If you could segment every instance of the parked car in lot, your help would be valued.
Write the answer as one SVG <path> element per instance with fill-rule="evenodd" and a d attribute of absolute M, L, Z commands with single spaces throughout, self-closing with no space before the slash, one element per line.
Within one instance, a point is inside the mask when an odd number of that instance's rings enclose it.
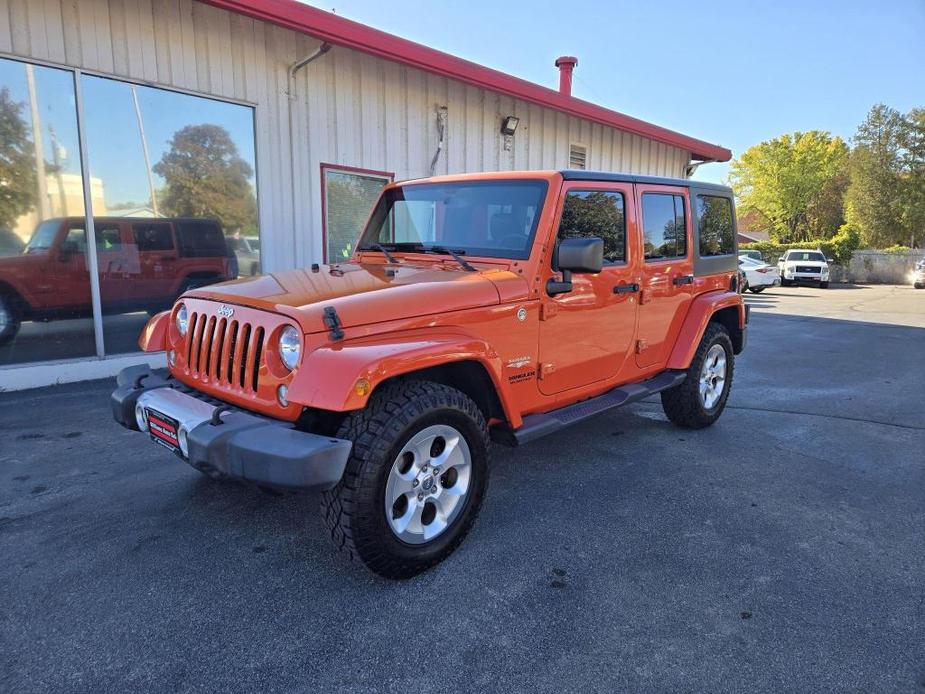
<path fill-rule="evenodd" d="M 237 277 L 237 261 L 227 246 L 219 223 L 209 219 L 152 219 L 99 217 L 94 219 L 101 302 L 105 311 L 150 310 L 154 312 L 168 306 L 185 290 Z M 40 223 L 20 255 L 0 257 L 0 346 L 10 341 L 17 335 L 23 320 L 41 320 L 90 315 L 91 301 L 84 217 L 50 219 Z"/>
<path fill-rule="evenodd" d="M 115 419 L 126 428 L 141 432 L 207 475 L 233 477 L 266 487 L 322 490 L 322 516 L 335 546 L 381 575 L 397 578 L 413 576 L 444 559 L 460 544 L 479 512 L 489 473 L 490 439 L 516 447 L 607 410 L 659 393 L 667 418 L 688 429 L 710 426 L 720 417 L 730 392 L 734 361 L 746 344 L 747 308 L 738 292 L 733 195 L 729 188 L 689 180 L 578 171 L 454 175 L 386 185 L 348 262 L 280 273 L 187 291 L 171 309 L 152 318 L 139 341 L 145 351 L 166 351 L 170 377 L 162 379 L 141 366 L 123 370 L 111 399 Z"/>
<path fill-rule="evenodd" d="M 781 282 L 776 268 L 767 264 L 763 261 L 757 261 L 747 256 L 739 254 L 739 267 L 745 276 L 745 283 L 744 288 L 756 294 L 761 292 L 768 287 L 778 286 Z"/>
<path fill-rule="evenodd" d="M 925 257 L 917 263 L 913 272 L 913 285 L 915 289 L 920 289 L 925 288 Z"/>
<path fill-rule="evenodd" d="M 259 241 L 256 237 L 230 236 L 225 239 L 229 247 L 234 253 L 237 259 L 240 274 L 243 276 L 252 276 L 260 273 Z"/>
<path fill-rule="evenodd" d="M 797 250 L 791 249 L 779 258 L 778 267 L 781 286 L 786 286 L 799 282 L 809 282 L 816 283 L 822 288 L 827 288 L 829 283 L 829 271 L 828 262 L 821 250 Z"/>

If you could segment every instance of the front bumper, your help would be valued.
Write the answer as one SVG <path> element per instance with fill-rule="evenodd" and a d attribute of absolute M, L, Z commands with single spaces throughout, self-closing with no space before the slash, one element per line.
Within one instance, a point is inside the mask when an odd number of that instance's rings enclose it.
<path fill-rule="evenodd" d="M 269 487 L 289 489 L 330 489 L 341 479 L 352 445 L 350 441 L 299 431 L 292 424 L 254 415 L 228 406 L 212 398 L 202 399 L 193 396 L 191 389 L 173 380 L 166 380 L 152 373 L 148 366 L 135 366 L 122 370 L 117 379 L 118 388 L 112 393 L 111 402 L 114 419 L 125 428 L 140 432 L 135 416 L 136 406 L 149 407 L 176 420 L 185 435 L 188 456 L 177 455 L 195 468 L 210 474 L 215 473 Z"/>

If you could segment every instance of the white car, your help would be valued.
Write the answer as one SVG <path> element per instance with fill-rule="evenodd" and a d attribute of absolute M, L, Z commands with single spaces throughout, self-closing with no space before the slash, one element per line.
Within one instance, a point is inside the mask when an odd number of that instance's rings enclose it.
<path fill-rule="evenodd" d="M 925 288 L 925 258 L 924 258 L 918 262 L 913 272 L 913 285 L 915 289 L 920 289 Z"/>
<path fill-rule="evenodd" d="M 753 293 L 759 293 L 769 287 L 778 286 L 781 282 L 776 268 L 762 261 L 756 260 L 743 254 L 739 256 L 739 269 L 744 272 L 746 277 L 746 288 Z"/>
<path fill-rule="evenodd" d="M 781 285 L 787 286 L 796 282 L 814 282 L 819 284 L 820 288 L 827 288 L 829 283 L 829 271 L 828 262 L 821 250 L 817 249 L 813 250 L 791 249 L 779 258 L 778 267 Z"/>

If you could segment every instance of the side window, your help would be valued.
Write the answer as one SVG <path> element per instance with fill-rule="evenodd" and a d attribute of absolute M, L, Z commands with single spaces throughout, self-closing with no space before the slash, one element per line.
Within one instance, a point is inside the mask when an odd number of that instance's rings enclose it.
<path fill-rule="evenodd" d="M 137 223 L 132 225 L 133 236 L 139 252 L 164 251 L 173 250 L 174 245 L 172 235 L 171 225 L 164 223 Z"/>
<path fill-rule="evenodd" d="M 642 197 L 642 207 L 645 260 L 650 261 L 682 257 L 687 256 L 686 235 L 686 221 L 683 196 L 670 194 L 654 193 L 644 193 Z"/>
<path fill-rule="evenodd" d="M 717 196 L 697 195 L 697 212 L 699 235 L 699 253 L 701 257 L 724 255 L 734 253 L 734 237 L 733 218 L 731 202 L 728 198 Z"/>
<path fill-rule="evenodd" d="M 71 227 L 68 231 L 66 236 L 64 242 L 72 247 L 75 252 L 84 253 L 86 252 L 86 233 L 83 225 Z"/>
<path fill-rule="evenodd" d="M 101 251 L 119 251 L 122 246 L 121 231 L 119 225 L 113 225 L 95 224 L 94 229 L 97 249 Z"/>
<path fill-rule="evenodd" d="M 223 257 L 229 254 L 222 229 L 217 222 L 209 220 L 183 220 L 178 223 L 178 238 L 181 254 L 185 257 Z"/>
<path fill-rule="evenodd" d="M 604 262 L 612 264 L 626 261 L 626 233 L 624 205 L 624 196 L 621 192 L 601 191 L 570 191 L 565 197 L 558 233 L 558 239 L 585 237 L 601 237 L 604 242 Z"/>

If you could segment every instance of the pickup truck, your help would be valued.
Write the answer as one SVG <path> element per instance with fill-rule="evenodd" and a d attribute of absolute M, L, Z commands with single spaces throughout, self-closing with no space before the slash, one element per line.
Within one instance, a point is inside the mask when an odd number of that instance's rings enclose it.
<path fill-rule="evenodd" d="M 152 317 L 139 341 L 145 351 L 166 351 L 169 375 L 163 378 L 141 365 L 121 372 L 112 400 L 113 417 L 126 428 L 142 432 L 206 475 L 235 478 L 275 489 L 319 489 L 324 522 L 336 547 L 384 577 L 407 578 L 428 569 L 452 553 L 473 525 L 485 494 L 492 441 L 513 446 L 525 444 L 606 411 L 659 393 L 666 416 L 680 427 L 701 428 L 713 424 L 724 410 L 732 382 L 735 356 L 745 348 L 748 313 L 738 290 L 734 199 L 729 188 L 687 180 L 568 170 L 457 175 L 391 184 L 384 189 L 347 262 L 286 271 L 204 287 L 185 293 L 170 310 Z"/>
<path fill-rule="evenodd" d="M 237 259 L 227 245 L 221 226 L 216 220 L 196 218 L 164 218 L 94 217 L 94 224 L 102 308 L 108 312 L 161 309 L 170 306 L 179 295 L 188 289 L 237 277 Z M 83 217 L 50 218 L 38 224 L 29 241 L 18 254 L 0 257 L 0 346 L 13 341 L 24 320 L 49 320 L 90 315 L 92 303 L 88 269 L 86 224 Z"/>

